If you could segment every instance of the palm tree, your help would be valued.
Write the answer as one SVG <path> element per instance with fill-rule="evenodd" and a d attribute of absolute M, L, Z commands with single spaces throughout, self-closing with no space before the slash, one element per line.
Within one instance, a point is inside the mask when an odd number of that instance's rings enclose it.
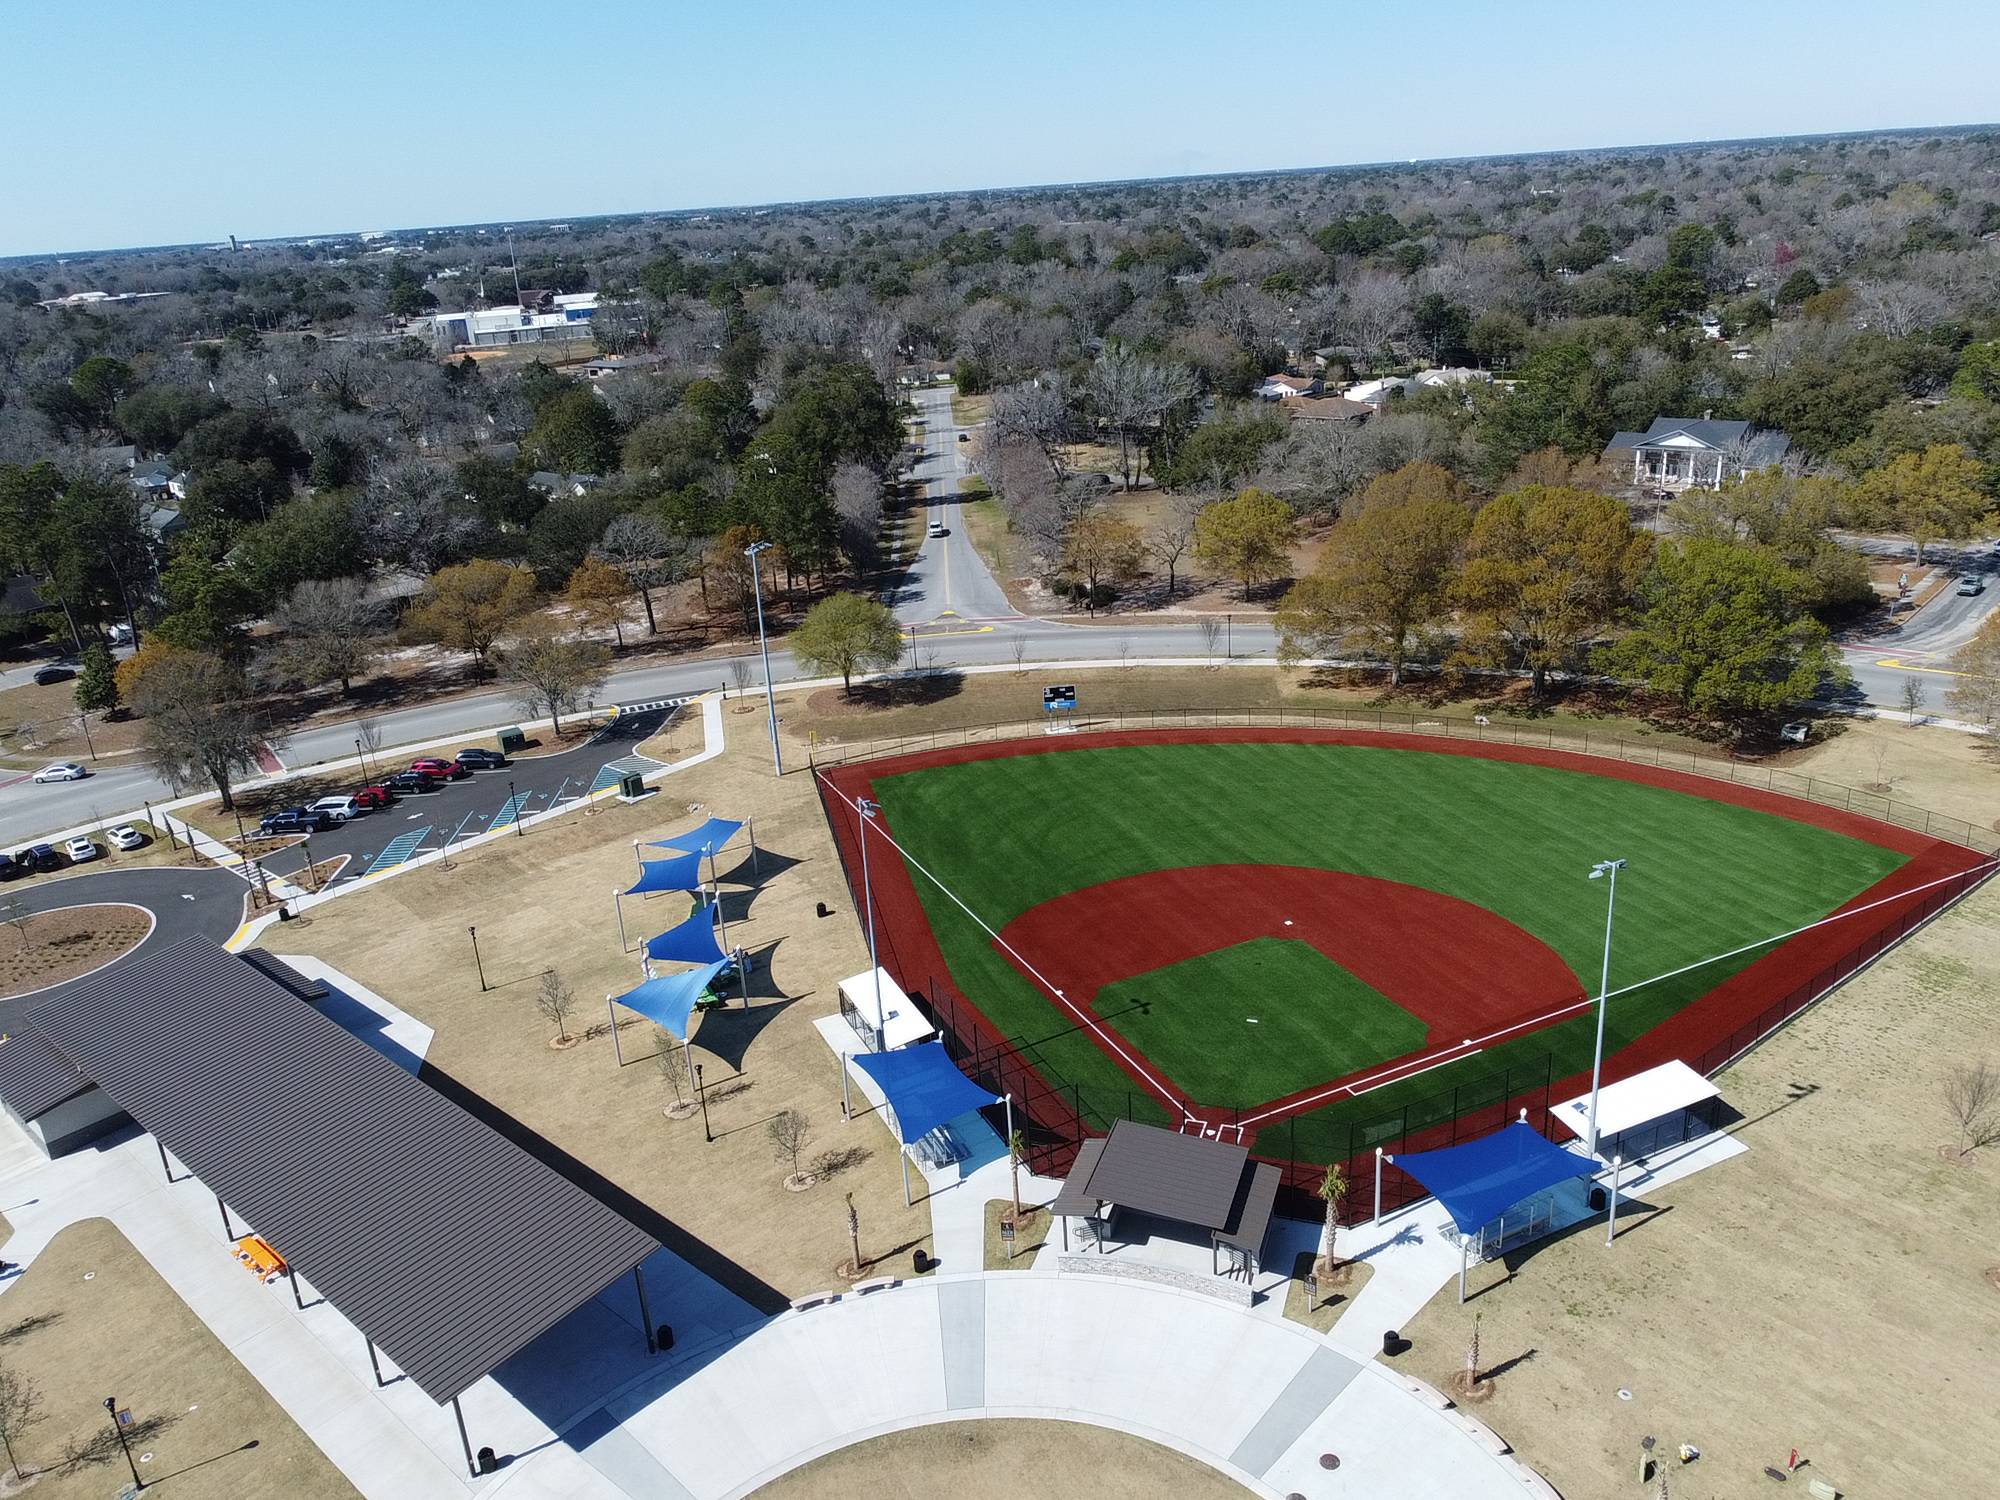
<path fill-rule="evenodd" d="M 1009 1137 L 1007 1144 L 1009 1154 L 1012 1183 L 1013 1221 L 1019 1223 L 1022 1214 L 1019 1185 L 1019 1168 L 1026 1151 L 1025 1134 L 1016 1129 Z"/>
<path fill-rule="evenodd" d="M 1349 1188 L 1349 1184 L 1337 1165 L 1329 1165 L 1317 1192 L 1326 1204 L 1322 1249 L 1320 1258 L 1322 1267 L 1330 1269 L 1334 1266 L 1336 1235 L 1340 1212 Z"/>

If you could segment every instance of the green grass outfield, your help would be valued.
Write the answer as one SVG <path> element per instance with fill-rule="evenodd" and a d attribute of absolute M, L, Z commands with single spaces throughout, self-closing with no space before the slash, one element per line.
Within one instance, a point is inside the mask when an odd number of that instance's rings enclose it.
<path fill-rule="evenodd" d="M 1165 868 L 1214 863 L 1269 863 L 1339 870 L 1424 887 L 1486 907 L 1548 944 L 1594 993 L 1602 949 L 1606 890 L 1586 874 L 1598 859 L 1623 857 L 1611 984 L 1631 984 L 1820 918 L 1904 863 L 1903 855 L 1810 825 L 1684 793 L 1580 772 L 1468 756 L 1369 746 L 1269 744 L 1128 745 L 1003 757 L 879 777 L 874 786 L 893 834 L 996 930 L 1042 901 L 1101 882 Z M 910 872 L 956 984 L 1006 1034 L 1032 1042 L 1065 1080 L 1123 1103 L 1130 1079 L 995 950 L 984 933 L 922 875 Z M 1362 1066 L 1352 1034 L 1317 1041 L 1301 1028 L 1270 1035 L 1244 1025 L 1232 988 L 1193 985 L 1155 1014 L 1213 1012 L 1214 1077 L 1241 1080 L 1236 1090 L 1197 1102 L 1245 1108 Z M 1540 1071 L 1551 1050 L 1557 1078 L 1589 1067 L 1593 1022 L 1586 1014 L 1411 1081 L 1324 1108 L 1279 1127 L 1304 1156 L 1346 1148 L 1354 1128 L 1506 1066 Z M 1607 1050 L 1617 1050 L 1755 958 L 1749 955 L 1614 1001 L 1607 1026 Z M 1122 1018 L 1120 1031 L 1143 1031 L 1146 1018 Z"/>

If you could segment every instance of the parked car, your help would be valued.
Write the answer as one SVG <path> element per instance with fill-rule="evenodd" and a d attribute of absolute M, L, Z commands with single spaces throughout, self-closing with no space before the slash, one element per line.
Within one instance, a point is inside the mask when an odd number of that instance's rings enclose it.
<path fill-rule="evenodd" d="M 15 855 L 17 864 L 41 872 L 55 871 L 62 868 L 62 860 L 56 849 L 48 843 L 38 843 Z"/>
<path fill-rule="evenodd" d="M 442 785 L 442 781 L 436 777 L 421 771 L 410 770 L 388 777 L 383 784 L 389 791 L 397 795 L 410 794 L 420 794 L 436 790 Z"/>
<path fill-rule="evenodd" d="M 335 824 L 347 822 L 363 810 L 357 799 L 351 796 L 335 795 L 319 799 L 310 805 L 309 811 L 324 812 Z"/>
<path fill-rule="evenodd" d="M 454 761 L 448 761 L 434 757 L 421 757 L 411 762 L 410 770 L 420 772 L 444 779 L 462 779 L 472 775 L 469 768 Z"/>
<path fill-rule="evenodd" d="M 460 750 L 456 756 L 457 764 L 472 770 L 483 770 L 504 768 L 508 763 L 506 756 L 498 751 L 476 747 Z"/>
<path fill-rule="evenodd" d="M 34 773 L 33 781 L 37 783 L 74 781 L 82 779 L 89 775 L 87 769 L 78 763 L 68 762 L 61 762 L 47 765 Z"/>
<path fill-rule="evenodd" d="M 119 850 L 127 851 L 139 849 L 147 843 L 147 837 L 131 824 L 117 825 L 109 830 L 107 836 L 110 843 Z"/>
<path fill-rule="evenodd" d="M 76 675 L 75 669 L 64 665 L 51 664 L 40 667 L 33 674 L 33 682 L 37 685 L 48 685 L 68 680 Z"/>
<path fill-rule="evenodd" d="M 269 814 L 260 820 L 260 831 L 267 835 L 322 831 L 332 826 L 333 819 L 324 812 L 305 807 L 294 807 Z"/>
<path fill-rule="evenodd" d="M 1985 585 L 1983 578 L 1977 575 L 1962 575 L 1958 582 L 1956 593 L 1961 596 L 1976 596 L 1983 592 Z"/>
<path fill-rule="evenodd" d="M 81 864 L 98 858 L 102 852 L 96 843 L 88 837 L 76 837 L 67 841 L 63 849 L 71 864 Z"/>
<path fill-rule="evenodd" d="M 1784 723 L 1780 731 L 1781 738 L 1790 743 L 1806 744 L 1810 735 L 1810 724 L 1802 721 Z"/>
<path fill-rule="evenodd" d="M 394 794 L 390 788 L 383 784 L 372 784 L 355 789 L 351 799 L 360 809 L 367 810 L 388 806 L 394 799 Z"/>
<path fill-rule="evenodd" d="M 0 852 L 0 881 L 7 881 L 29 872 L 17 863 L 13 855 L 8 853 Z"/>
<path fill-rule="evenodd" d="M 109 642 L 112 646 L 131 644 L 133 640 L 131 628 L 128 624 L 116 624 L 111 626 L 108 635 Z"/>

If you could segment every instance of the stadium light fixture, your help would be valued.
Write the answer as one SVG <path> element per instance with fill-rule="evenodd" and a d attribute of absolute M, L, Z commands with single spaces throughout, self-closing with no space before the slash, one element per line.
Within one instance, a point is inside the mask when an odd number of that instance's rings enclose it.
<path fill-rule="evenodd" d="M 753 572 L 753 594 L 755 598 L 759 639 L 766 690 L 770 737 L 773 752 L 775 773 L 782 778 L 783 772 L 771 667 L 761 599 L 761 575 L 758 555 L 772 545 L 767 541 L 758 541 L 745 548 L 745 555 L 751 560 Z"/>
<path fill-rule="evenodd" d="M 1608 879 L 1608 895 L 1604 945 L 1597 1013 L 1596 1033 L 1586 1135 L 1586 1153 L 1595 1157 L 1598 1143 L 1598 1111 L 1608 992 L 1617 873 L 1626 867 L 1627 861 L 1621 858 L 1600 861 L 1590 869 L 1588 879 Z"/>

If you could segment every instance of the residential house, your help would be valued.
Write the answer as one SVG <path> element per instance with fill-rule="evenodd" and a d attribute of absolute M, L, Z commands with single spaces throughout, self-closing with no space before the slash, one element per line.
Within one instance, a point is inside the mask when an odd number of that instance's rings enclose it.
<path fill-rule="evenodd" d="M 171 463 L 164 461 L 156 461 L 133 468 L 130 475 L 130 482 L 143 498 L 154 501 L 162 500 L 169 494 L 175 472 Z"/>
<path fill-rule="evenodd" d="M 1268 401 L 1282 401 L 1290 398 L 1318 396 L 1324 387 L 1319 376 L 1298 376 L 1286 374 L 1273 374 L 1266 376 L 1255 392 L 1257 399 Z"/>
<path fill-rule="evenodd" d="M 1705 414 L 1703 418 L 1657 417 L 1645 433 L 1616 432 L 1603 452 L 1603 460 L 1614 472 L 1630 458 L 1632 484 L 1657 491 L 1678 492 L 1692 487 L 1717 488 L 1725 481 L 1782 462 L 1792 446 L 1786 433 L 1757 427 L 1746 421 L 1717 420 Z"/>
<path fill-rule="evenodd" d="M 104 474 L 129 473 L 135 469 L 138 463 L 136 446 L 131 445 L 98 446 L 89 450 L 87 460 L 92 468 Z"/>
<path fill-rule="evenodd" d="M 1346 423 L 1361 423 L 1376 413 L 1376 408 L 1365 403 L 1356 402 L 1338 396 L 1318 398 L 1300 397 L 1283 400 L 1279 406 L 1289 417 L 1298 420 Z"/>
<path fill-rule="evenodd" d="M 570 497 L 579 497 L 601 484 L 599 476 L 580 474 L 561 475 L 550 471 L 537 471 L 530 474 L 527 481 L 530 486 L 553 498 Z"/>
<path fill-rule="evenodd" d="M 1339 393 L 1344 399 L 1365 404 L 1377 410 L 1384 409 L 1392 399 L 1399 399 L 1412 393 L 1413 381 L 1409 378 L 1383 377 L 1358 382 Z"/>
<path fill-rule="evenodd" d="M 1419 371 L 1412 379 L 1415 389 L 1411 394 L 1427 389 L 1454 388 L 1476 383 L 1491 384 L 1493 379 L 1491 372 L 1467 367 L 1444 367 Z"/>

